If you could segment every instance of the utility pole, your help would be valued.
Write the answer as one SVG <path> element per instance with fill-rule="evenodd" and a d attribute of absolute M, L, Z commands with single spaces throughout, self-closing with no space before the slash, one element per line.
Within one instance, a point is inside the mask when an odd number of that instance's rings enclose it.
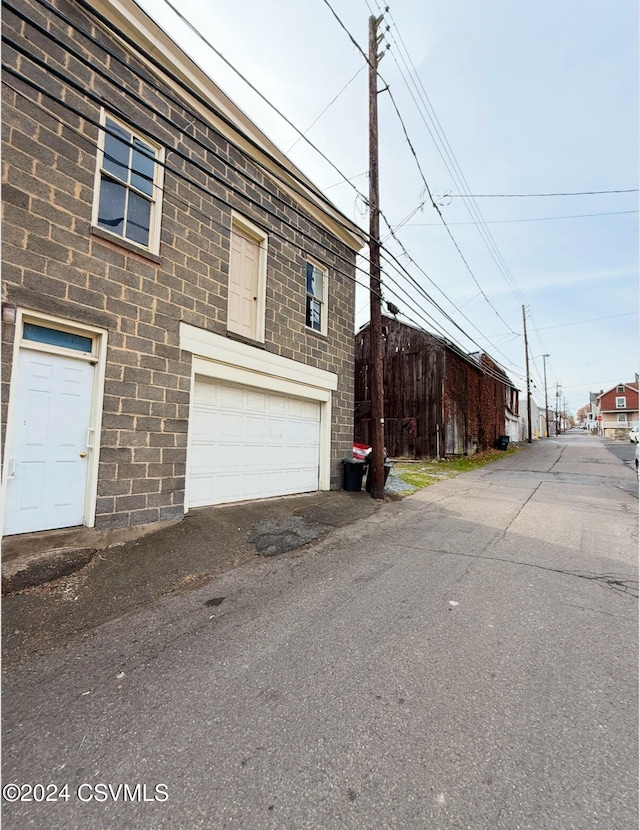
<path fill-rule="evenodd" d="M 369 19 L 369 140 L 370 228 L 369 232 L 370 278 L 369 381 L 371 400 L 371 451 L 369 461 L 370 492 L 373 499 L 384 499 L 384 402 L 380 259 L 378 159 L 377 69 L 379 60 L 378 47 L 382 36 L 378 36 L 377 31 L 382 18 L 372 15 Z"/>
<path fill-rule="evenodd" d="M 546 359 L 551 355 L 547 354 L 543 354 L 544 379 L 545 399 L 545 417 L 546 433 L 546 437 L 549 437 L 549 428 L 548 405 L 547 382 Z"/>
<path fill-rule="evenodd" d="M 525 306 L 522 305 L 524 340 L 525 349 L 526 369 L 527 399 L 528 431 L 528 435 L 527 439 L 528 443 L 532 443 L 531 403 L 530 375 L 529 366 L 529 355 L 527 335 Z"/>

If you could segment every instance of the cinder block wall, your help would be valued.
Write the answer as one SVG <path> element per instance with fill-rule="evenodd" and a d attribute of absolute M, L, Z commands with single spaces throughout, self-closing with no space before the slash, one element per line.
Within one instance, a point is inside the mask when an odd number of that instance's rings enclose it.
<path fill-rule="evenodd" d="M 58 0 L 54 5 L 67 17 L 65 21 L 31 0 L 12 0 L 3 6 L 5 84 L 3 88 L 3 299 L 29 310 L 55 314 L 73 323 L 97 325 L 109 331 L 100 458 L 96 527 L 118 527 L 180 517 L 183 513 L 191 356 L 179 349 L 179 321 L 225 335 L 231 216 L 232 208 L 259 226 L 269 235 L 265 350 L 338 374 L 338 390 L 333 399 L 331 487 L 341 487 L 340 459 L 350 453 L 353 431 L 353 339 L 355 255 L 347 246 L 324 230 L 280 189 L 274 180 L 183 105 L 169 89 L 75 3 Z M 167 149 L 160 252 L 155 258 L 91 228 L 100 105 Z M 328 336 L 317 335 L 305 327 L 305 265 L 308 255 L 329 268 Z M 2 440 L 4 445 L 14 327 L 5 323 L 2 329 Z"/>

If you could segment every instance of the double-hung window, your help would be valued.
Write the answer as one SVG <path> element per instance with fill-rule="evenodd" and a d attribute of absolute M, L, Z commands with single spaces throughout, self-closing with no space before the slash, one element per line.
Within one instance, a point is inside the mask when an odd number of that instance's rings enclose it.
<path fill-rule="evenodd" d="M 322 334 L 327 334 L 327 299 L 328 275 L 325 269 L 311 262 L 306 262 L 306 326 Z"/>
<path fill-rule="evenodd" d="M 103 129 L 101 136 L 96 179 L 96 194 L 93 225 L 155 253 L 159 251 L 160 210 L 163 170 L 163 149 L 122 123 L 103 113 Z"/>
<path fill-rule="evenodd" d="M 620 397 L 616 397 L 616 409 L 625 409 L 626 407 L 626 396 L 618 396 Z"/>

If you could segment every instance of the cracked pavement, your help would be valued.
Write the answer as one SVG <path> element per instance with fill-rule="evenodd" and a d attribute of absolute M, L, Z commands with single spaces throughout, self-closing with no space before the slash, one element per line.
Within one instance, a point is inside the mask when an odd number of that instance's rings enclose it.
<path fill-rule="evenodd" d="M 320 539 L 277 555 L 253 557 L 190 590 L 162 597 L 107 622 L 87 638 L 5 670 L 3 694 L 3 783 L 68 783 L 72 797 L 66 802 L 4 804 L 3 827 L 93 828 L 281 828 L 285 830 L 363 828 L 506 830 L 627 830 L 638 823 L 637 670 L 638 503 L 636 474 L 595 437 L 571 432 L 553 441 L 539 442 L 482 469 L 437 484 L 351 524 L 336 525 Z M 99 783 L 167 784 L 168 799 L 134 804 L 109 796 L 103 801 L 77 798 L 78 786 Z M 282 540 L 302 527 L 295 518 L 281 523 Z M 272 529 L 267 517 L 258 528 L 267 544 Z"/>

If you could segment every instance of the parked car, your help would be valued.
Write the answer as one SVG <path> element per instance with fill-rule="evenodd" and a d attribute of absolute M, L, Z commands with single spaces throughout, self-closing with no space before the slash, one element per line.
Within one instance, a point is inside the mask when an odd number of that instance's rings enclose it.
<path fill-rule="evenodd" d="M 636 474 L 638 475 L 639 471 L 640 453 L 640 443 L 636 443 L 635 454 L 635 464 Z"/>
<path fill-rule="evenodd" d="M 639 426 L 635 426 L 630 430 L 629 434 L 630 442 L 638 444 L 639 440 L 639 436 L 640 428 Z"/>

